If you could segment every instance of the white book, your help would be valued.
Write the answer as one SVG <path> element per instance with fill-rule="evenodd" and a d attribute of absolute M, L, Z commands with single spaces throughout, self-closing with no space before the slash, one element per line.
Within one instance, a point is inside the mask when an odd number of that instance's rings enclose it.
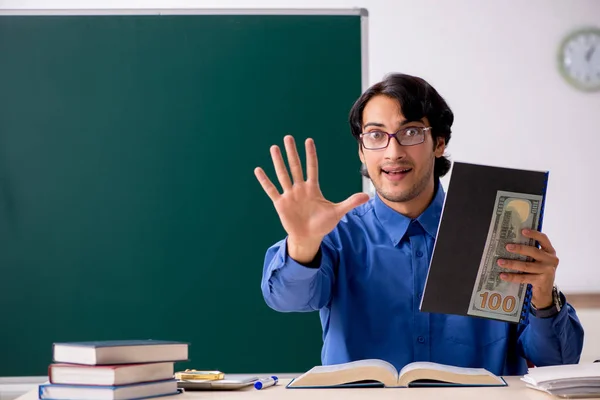
<path fill-rule="evenodd" d="M 58 363 L 69 363 L 91 365 L 106 365 L 177 361 L 188 361 L 188 343 L 172 341 L 156 340 L 116 340 L 112 341 L 53 343 L 53 362 Z"/>

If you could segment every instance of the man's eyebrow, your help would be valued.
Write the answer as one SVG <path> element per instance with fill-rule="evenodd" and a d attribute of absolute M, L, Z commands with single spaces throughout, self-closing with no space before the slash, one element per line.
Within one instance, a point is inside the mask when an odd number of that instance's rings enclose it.
<path fill-rule="evenodd" d="M 385 127 L 385 125 L 381 123 L 375 122 L 369 122 L 364 125 L 364 128 L 366 128 L 370 126 L 381 127 Z"/>

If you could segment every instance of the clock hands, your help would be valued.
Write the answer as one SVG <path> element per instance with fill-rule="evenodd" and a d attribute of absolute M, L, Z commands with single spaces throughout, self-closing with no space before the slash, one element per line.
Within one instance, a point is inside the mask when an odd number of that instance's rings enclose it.
<path fill-rule="evenodd" d="M 586 53 L 585 58 L 587 62 L 591 62 L 590 61 L 592 57 L 592 56 L 596 49 L 596 46 L 592 45 L 588 51 Z"/>

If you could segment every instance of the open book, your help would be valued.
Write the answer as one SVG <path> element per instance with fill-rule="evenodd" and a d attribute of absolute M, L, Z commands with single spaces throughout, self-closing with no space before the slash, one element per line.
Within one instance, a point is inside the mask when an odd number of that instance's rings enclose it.
<path fill-rule="evenodd" d="M 385 361 L 376 359 L 368 359 L 346 363 L 326 366 L 317 366 L 291 381 L 286 387 L 291 388 L 317 388 L 347 386 L 360 386 L 373 385 L 389 387 L 435 386 L 506 386 L 506 382 L 501 378 L 482 368 L 463 368 L 429 362 L 414 362 L 407 365 L 398 372 L 393 365 Z"/>

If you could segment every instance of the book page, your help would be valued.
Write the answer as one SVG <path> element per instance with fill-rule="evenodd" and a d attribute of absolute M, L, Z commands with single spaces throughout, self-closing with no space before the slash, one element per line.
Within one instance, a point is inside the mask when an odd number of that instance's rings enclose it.
<path fill-rule="evenodd" d="M 397 372 L 393 365 L 383 360 L 368 359 L 334 365 L 316 366 L 300 376 L 290 383 L 290 387 L 301 387 L 314 386 L 325 387 L 363 381 L 377 381 L 387 386 L 392 386 L 396 385 L 397 379 Z"/>
<path fill-rule="evenodd" d="M 417 384 L 417 381 L 430 380 L 439 381 L 448 384 L 455 384 L 464 385 L 468 384 L 479 385 L 506 385 L 505 381 L 500 377 L 498 377 L 484 368 L 471 368 L 459 367 L 430 362 L 415 362 L 405 366 L 401 371 L 398 381 L 398 386 L 406 386 L 412 384 Z"/>
<path fill-rule="evenodd" d="M 488 371 L 482 368 L 469 368 L 459 367 L 441 364 L 430 362 L 416 362 L 406 365 L 400 372 L 400 376 L 414 370 L 421 369 L 442 371 L 462 375 L 493 375 Z"/>
<path fill-rule="evenodd" d="M 365 359 L 367 360 L 362 360 L 339 364 L 323 366 L 317 366 L 313 368 L 308 372 L 313 373 L 324 373 L 335 372 L 348 369 L 355 369 L 359 367 L 374 367 L 386 369 L 392 376 L 397 376 L 397 371 L 393 365 L 383 360 L 373 359 Z"/>

